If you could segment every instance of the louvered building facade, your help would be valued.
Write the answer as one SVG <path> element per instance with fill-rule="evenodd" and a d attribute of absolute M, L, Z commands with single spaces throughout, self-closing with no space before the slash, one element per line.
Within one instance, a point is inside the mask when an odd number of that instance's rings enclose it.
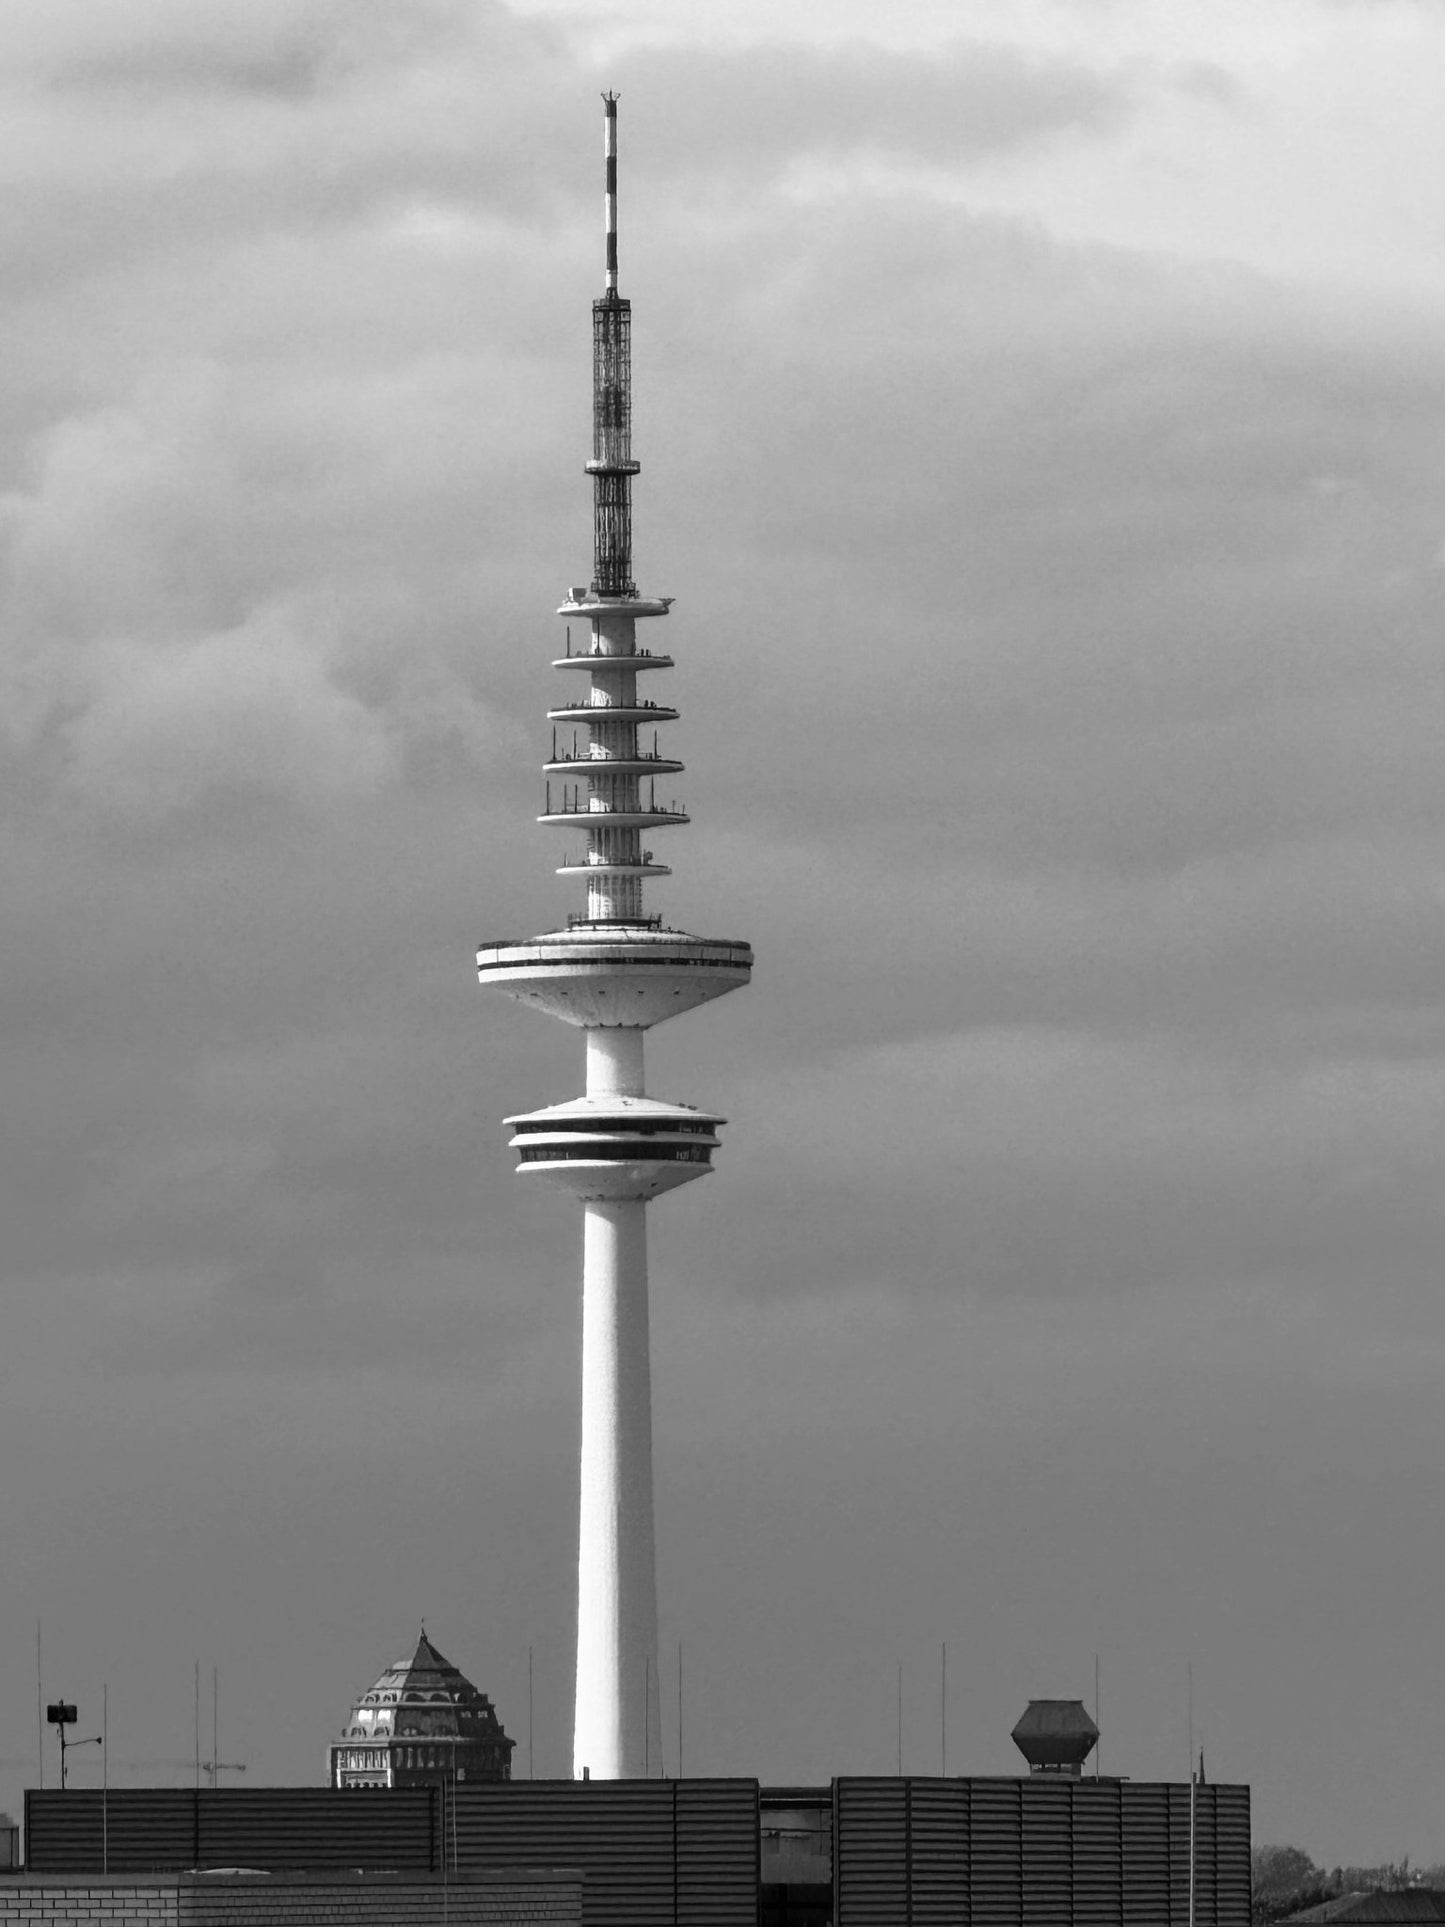
<path fill-rule="evenodd" d="M 1245 1786 L 1198 1786 L 1194 1790 L 1191 1914 L 1191 1791 L 1188 1785 L 1032 1775 L 1027 1778 L 921 1779 L 841 1779 L 830 1789 L 836 1847 L 832 1884 L 835 1927 L 1098 1927 L 1221 1927 L 1247 1927 L 1250 1917 L 1250 1802 Z"/>
<path fill-rule="evenodd" d="M 1026 1778 L 845 1778 L 816 1789 L 761 1790 L 753 1780 L 522 1782 L 386 1789 L 151 1789 L 110 1795 L 107 1811 L 97 1790 L 30 1792 L 26 1805 L 28 1869 L 58 1876 L 239 1865 L 255 1868 L 383 1868 L 480 1873 L 518 1867 L 576 1869 L 583 1878 L 583 1927 L 912 1927 L 1187 1927 L 1191 1917 L 1190 1790 L 1187 1785 L 1031 1775 Z M 1249 1789 L 1217 1784 L 1195 1788 L 1192 1915 L 1197 1927 L 1249 1927 Z"/>

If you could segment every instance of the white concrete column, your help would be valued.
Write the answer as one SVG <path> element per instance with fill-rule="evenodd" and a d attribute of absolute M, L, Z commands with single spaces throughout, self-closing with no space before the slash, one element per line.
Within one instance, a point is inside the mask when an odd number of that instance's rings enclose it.
<path fill-rule="evenodd" d="M 619 1026 L 586 1029 L 586 1090 L 588 1096 L 609 1095 L 644 1096 L 644 1028 Z"/>
<path fill-rule="evenodd" d="M 630 1200 L 584 1203 L 583 1372 L 577 1671 L 573 1776 L 600 1779 L 655 1777 L 661 1772 L 661 1725 L 657 1667 L 657 1634 L 645 1202 Z"/>
<path fill-rule="evenodd" d="M 603 654 L 610 656 L 630 656 L 636 653 L 636 618 L 622 611 L 609 610 L 591 617 L 592 647 Z"/>

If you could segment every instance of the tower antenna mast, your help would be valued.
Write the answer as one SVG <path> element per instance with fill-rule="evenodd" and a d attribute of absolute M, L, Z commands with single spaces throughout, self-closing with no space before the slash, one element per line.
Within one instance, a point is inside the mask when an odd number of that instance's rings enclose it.
<path fill-rule="evenodd" d="M 574 1776 L 598 1779 L 634 1778 L 662 1771 L 654 1536 L 646 1209 L 652 1198 L 707 1174 L 725 1119 L 645 1093 L 643 1041 L 646 1029 L 744 985 L 751 975 L 752 949 L 740 940 L 695 938 L 644 912 L 643 882 L 668 875 L 643 838 L 689 821 L 674 801 L 660 802 L 656 783 L 684 767 L 658 753 L 655 731 L 679 713 L 639 694 L 640 675 L 673 667 L 671 657 L 637 646 L 637 622 L 667 616 L 672 598 L 641 596 L 633 579 L 631 482 L 640 469 L 631 449 L 631 306 L 619 291 L 617 255 L 617 95 L 605 94 L 605 284 L 592 306 L 593 440 L 594 556 L 591 584 L 569 589 L 558 614 L 591 626 L 587 647 L 552 664 L 588 686 L 548 712 L 554 730 L 542 821 L 581 840 L 557 874 L 585 881 L 585 908 L 559 928 L 528 940 L 488 943 L 478 951 L 479 980 L 585 1032 L 586 1095 L 510 1119 L 519 1170 L 577 1198 L 583 1213 L 583 1379 Z"/>
<path fill-rule="evenodd" d="M 605 294 L 593 302 L 593 459 L 586 464 L 594 485 L 594 570 L 592 594 L 609 597 L 637 597 L 632 571 L 631 480 L 641 467 L 631 455 L 631 303 L 619 294 L 617 215 L 617 95 L 605 93 Z"/>

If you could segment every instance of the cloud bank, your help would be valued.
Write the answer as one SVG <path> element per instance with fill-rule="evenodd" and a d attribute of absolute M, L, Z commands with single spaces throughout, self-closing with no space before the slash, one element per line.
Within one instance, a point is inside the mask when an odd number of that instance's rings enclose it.
<path fill-rule="evenodd" d="M 0 54 L 9 199 L 0 217 L 0 743 L 7 1343 L 1 1510 L 21 1621 L 41 1611 L 71 1694 L 126 1673 L 136 1756 L 184 1752 L 189 1680 L 164 1682 L 179 1639 L 249 1685 L 232 1727 L 255 1772 L 310 1778 L 323 1734 L 423 1608 L 516 1724 L 525 1650 L 544 1652 L 538 1770 L 564 1755 L 575 1409 L 574 1224 L 510 1180 L 499 1119 L 575 1088 L 576 1041 L 472 991 L 475 940 L 542 929 L 567 907 L 536 814 L 555 594 L 586 562 L 587 306 L 598 277 L 595 92 L 624 93 L 624 276 L 636 302 L 639 566 L 672 615 L 688 831 L 658 905 L 683 926 L 753 939 L 760 967 L 749 993 L 654 1038 L 655 1087 L 732 1118 L 715 1181 L 657 1214 L 660 1473 L 669 1623 L 695 1648 L 715 1770 L 799 1776 L 872 1767 L 897 1657 L 970 1638 L 969 1764 L 1009 1770 L 995 1743 L 1031 1691 L 1078 1690 L 1095 1650 L 1111 1655 L 1119 1769 L 1163 1773 L 1178 1639 L 1190 1637 L 1234 1774 L 1319 1857 L 1380 1858 L 1417 1826 L 1427 1736 L 1380 1713 L 1434 1635 L 1406 1600 L 1362 1661 L 1371 1551 L 1410 1529 L 1401 1493 L 1422 1465 L 1421 1381 L 1438 1360 L 1439 1149 L 1445 1092 L 1439 670 L 1445 373 L 1431 301 L 1318 283 L 1219 240 L 1222 202 L 1157 243 L 1079 214 L 1081 182 L 1127 183 L 1191 129 L 1253 142 L 1302 62 L 1411 59 L 1382 13 L 1257 50 L 1236 21 L 1214 68 L 1118 9 L 1096 55 L 1036 11 L 925 47 L 760 30 L 720 49 L 679 18 L 671 46 L 639 30 L 603 71 L 578 20 L 485 6 L 74 4 L 31 11 Z M 1304 1731 L 1294 1676 L 1303 1616 L 1379 1795 L 1289 1777 Z M 1074 1591 L 1051 1585 L 1040 1545 L 1071 1553 Z M 28 1661 L 12 1653 L 8 1703 L 29 1704 Z M 1439 1577 L 1413 1532 L 1420 1598 Z"/>

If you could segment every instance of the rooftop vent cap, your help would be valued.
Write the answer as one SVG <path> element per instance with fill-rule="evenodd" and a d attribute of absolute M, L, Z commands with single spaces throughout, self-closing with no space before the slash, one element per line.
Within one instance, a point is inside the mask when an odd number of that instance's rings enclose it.
<path fill-rule="evenodd" d="M 1053 1773 L 1079 1776 L 1084 1761 L 1097 1743 L 1100 1731 L 1079 1700 L 1031 1700 L 1026 1711 L 1012 1731 L 1012 1738 L 1034 1773 Z"/>

